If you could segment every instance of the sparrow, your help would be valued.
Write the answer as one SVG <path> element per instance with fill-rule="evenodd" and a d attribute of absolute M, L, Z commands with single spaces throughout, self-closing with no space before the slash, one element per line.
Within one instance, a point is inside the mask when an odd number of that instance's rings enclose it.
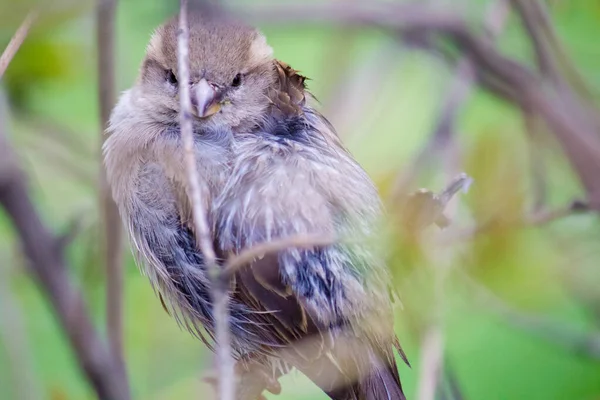
<path fill-rule="evenodd" d="M 384 210 L 373 182 L 341 142 L 332 125 L 314 107 L 315 100 L 307 90 L 305 77 L 288 65 L 276 59 L 264 36 L 256 29 L 232 18 L 205 16 L 195 12 L 189 15 L 190 100 L 193 106 L 194 150 L 204 195 L 202 200 L 207 211 L 216 253 L 221 261 L 259 244 L 296 235 L 328 235 L 339 239 L 331 244 L 289 248 L 261 256 L 236 271 L 229 282 L 231 335 L 234 356 L 241 365 L 257 365 L 273 380 L 295 368 L 316 383 L 333 400 L 405 399 L 400 381 L 394 348 L 408 364 L 393 330 L 393 315 L 389 292 L 389 275 L 380 252 L 371 244 Z M 158 27 L 151 38 L 135 84 L 121 96 L 112 113 L 103 152 L 107 176 L 137 260 L 171 315 L 182 325 L 212 348 L 215 323 L 210 294 L 210 282 L 202 253 L 196 246 L 180 128 L 177 64 L 177 17 Z"/>

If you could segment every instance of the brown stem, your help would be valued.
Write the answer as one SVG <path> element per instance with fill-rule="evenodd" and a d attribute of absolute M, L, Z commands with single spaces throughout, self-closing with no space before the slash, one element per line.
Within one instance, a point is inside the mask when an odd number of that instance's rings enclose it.
<path fill-rule="evenodd" d="M 100 338 L 87 311 L 83 298 L 71 281 L 68 275 L 61 249 L 56 240 L 44 225 L 31 201 L 25 182 L 25 178 L 16 164 L 16 159 L 1 131 L 0 134 L 0 204 L 4 209 L 19 235 L 25 254 L 29 261 L 29 270 L 45 292 L 70 341 L 80 367 L 86 375 L 101 400 L 129 400 L 129 392 L 127 379 L 118 359 Z"/>
<path fill-rule="evenodd" d="M 452 139 L 455 122 L 462 108 L 469 98 L 477 79 L 476 67 L 467 56 L 463 56 L 458 62 L 453 79 L 441 106 L 441 110 L 430 138 L 406 169 L 398 175 L 391 194 L 393 204 L 408 193 L 408 189 L 420 171 L 426 166 L 439 150 L 444 149 Z M 509 8 L 506 0 L 498 0 L 489 7 L 485 17 L 484 28 L 493 40 L 502 32 L 509 13 Z"/>
<path fill-rule="evenodd" d="M 521 221 L 515 224 L 514 227 L 535 227 L 544 225 L 566 217 L 582 213 L 593 211 L 588 203 L 576 200 L 571 203 L 567 206 L 550 209 L 537 210 L 531 214 L 524 216 Z M 445 237 L 442 243 L 455 243 L 458 241 L 467 240 L 483 234 L 493 229 L 494 225 L 492 221 L 462 231 L 452 233 L 451 237 Z"/>
<path fill-rule="evenodd" d="M 192 118 L 192 108 L 189 85 L 190 77 L 188 56 L 189 50 L 188 0 L 180 0 L 180 6 L 178 40 L 178 61 L 181 134 L 185 152 L 184 158 L 188 181 L 190 204 L 192 208 L 193 224 L 197 245 L 203 255 L 211 284 L 211 293 L 213 304 L 213 314 L 215 326 L 216 350 L 219 373 L 219 400 L 233 400 L 235 391 L 234 361 L 232 357 L 229 324 L 229 304 L 228 285 L 220 279 L 221 275 L 221 269 L 217 263 L 207 217 L 207 212 L 202 202 L 202 190 L 195 157 Z"/>
<path fill-rule="evenodd" d="M 537 65 L 541 73 L 551 81 L 557 84 L 563 84 L 561 75 L 551 48 L 544 31 L 543 24 L 538 13 L 534 11 L 538 0 L 510 0 L 514 7 L 518 12 L 528 33 L 532 43 L 536 59 Z"/>
<path fill-rule="evenodd" d="M 283 6 L 255 7 L 246 10 L 245 15 L 255 19 L 262 18 L 279 23 L 306 22 L 318 23 L 325 22 L 347 25 L 370 26 L 391 31 L 394 35 L 399 32 L 423 39 L 428 42 L 430 38 L 445 39 L 432 42 L 432 47 L 443 54 L 448 53 L 444 40 L 449 40 L 474 63 L 479 81 L 484 87 L 522 107 L 528 108 L 537 113 L 546 121 L 558 140 L 585 188 L 592 208 L 600 209 L 600 156 L 599 123 L 589 104 L 583 103 L 567 84 L 557 88 L 548 88 L 540 77 L 521 64 L 499 53 L 489 38 L 472 30 L 465 20 L 449 12 L 430 8 L 417 3 L 409 4 L 348 2 L 341 7 L 335 4 L 316 4 L 299 8 L 295 5 Z"/>
<path fill-rule="evenodd" d="M 31 348 L 28 336 L 23 323 L 22 317 L 24 314 L 22 309 L 20 308 L 19 301 L 12 289 L 10 275 L 12 268 L 7 264 L 13 264 L 7 261 L 0 269 L 0 319 L 2 322 L 0 325 L 0 342 L 4 347 L 9 363 L 9 373 L 5 383 L 12 377 L 14 390 L 13 392 L 16 398 L 27 399 L 41 399 L 40 382 L 31 361 L 32 361 Z M 8 254 L 1 254 L 4 258 Z"/>
<path fill-rule="evenodd" d="M 107 327 L 109 342 L 115 354 L 119 359 L 124 371 L 122 338 L 123 334 L 123 255 L 122 228 L 118 209 L 112 197 L 110 188 L 107 182 L 105 169 L 101 167 L 100 186 L 100 194 L 102 215 L 104 260 L 107 281 L 106 286 L 106 301 Z M 96 19 L 98 55 L 98 84 L 100 115 L 103 131 L 107 128 L 111 111 L 115 103 L 115 76 L 114 65 L 116 0 L 98 0 Z"/>

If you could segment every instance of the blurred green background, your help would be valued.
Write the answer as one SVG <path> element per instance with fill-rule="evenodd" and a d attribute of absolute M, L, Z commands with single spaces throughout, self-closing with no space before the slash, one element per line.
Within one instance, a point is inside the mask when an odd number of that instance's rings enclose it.
<path fill-rule="evenodd" d="M 471 192 L 460 197 L 455 225 L 464 227 L 493 217 L 500 221 L 498 229 L 451 249 L 436 250 L 432 259 L 394 235 L 389 262 L 404 306 L 396 311 L 397 332 L 413 367 L 399 366 L 409 399 L 415 399 L 422 337 L 429 323 L 440 312 L 447 364 L 465 399 L 481 400 L 510 399 L 600 399 L 600 231 L 595 215 L 572 216 L 537 228 L 517 228 L 508 223 L 531 208 L 533 196 L 531 175 L 532 149 L 545 157 L 544 169 L 549 188 L 547 207 L 560 206 L 582 196 L 580 185 L 546 130 L 540 133 L 544 139 L 531 145 L 519 110 L 477 89 L 462 109 L 455 128 L 461 168 L 476 179 Z M 99 162 L 100 123 L 98 118 L 94 7 L 62 0 L 30 34 L 0 84 L 11 106 L 6 125 L 30 180 L 30 186 L 44 219 L 57 233 L 64 232 L 73 218 L 82 221 L 82 233 L 68 250 L 70 272 L 83 291 L 99 328 L 104 326 L 104 271 L 98 260 L 98 199 L 96 190 Z M 281 27 L 264 24 L 262 28 L 278 57 L 311 78 L 308 84 L 358 160 L 387 194 L 396 174 L 405 168 L 432 132 L 453 71 L 429 55 L 403 47 L 380 32 L 308 26 Z M 43 294 L 25 273 L 16 238 L 4 214 L 0 217 L 0 399 L 91 399 L 95 397 L 84 378 Z M 146 280 L 138 270 L 126 248 L 125 353 L 134 399 L 176 399 L 208 397 L 211 389 L 200 379 L 211 367 L 211 354 L 165 313 Z M 600 3 L 596 0 L 557 0 L 548 2 L 557 32 L 592 93 L 600 86 Z M 116 66 L 118 91 L 128 88 L 134 81 L 151 31 L 176 9 L 176 2 L 153 0 L 120 0 L 118 9 Z M 530 46 L 517 17 L 512 14 L 498 44 L 505 53 L 531 65 Z M 0 44 L 3 48 L 24 16 L 25 4 L 0 0 Z M 323 399 L 317 388 L 297 373 L 283 379 L 283 394 L 268 398 L 295 399 Z M 449 179 L 444 163 L 436 156 L 415 184 L 437 190 Z M 462 8 L 475 20 L 479 20 L 487 3 L 473 0 L 461 2 L 441 0 L 430 4 L 440 7 Z M 444 292 L 434 305 L 433 287 L 441 268 L 448 273 Z"/>

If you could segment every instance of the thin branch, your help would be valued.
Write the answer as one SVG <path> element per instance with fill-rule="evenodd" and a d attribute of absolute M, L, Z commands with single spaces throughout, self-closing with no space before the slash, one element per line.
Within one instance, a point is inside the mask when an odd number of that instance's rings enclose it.
<path fill-rule="evenodd" d="M 596 122 L 587 105 L 583 104 L 567 86 L 561 87 L 559 92 L 549 90 L 537 76 L 520 64 L 501 55 L 484 42 L 465 29 L 461 28 L 453 32 L 448 32 L 459 47 L 465 51 L 469 52 L 481 70 L 479 77 L 481 83 L 487 88 L 502 96 L 506 96 L 506 92 L 498 91 L 498 81 L 505 87 L 509 87 L 512 93 L 507 99 L 528 110 L 538 113 L 553 131 L 586 190 L 590 207 L 600 210 L 600 180 L 596 179 L 600 172 L 600 139 Z"/>
<path fill-rule="evenodd" d="M 325 60 L 331 67 L 331 74 L 339 76 L 332 86 L 332 89 L 324 103 L 327 107 L 324 113 L 336 128 L 336 130 L 345 141 L 358 140 L 368 135 L 369 129 L 357 130 L 357 124 L 364 116 L 365 104 L 374 104 L 388 84 L 388 79 L 397 69 L 398 62 L 397 60 L 396 43 L 385 43 L 379 48 L 375 48 L 359 60 L 353 63 L 348 63 L 353 67 L 342 68 L 338 65 L 339 61 L 338 56 L 344 55 L 344 59 L 349 59 L 352 54 L 348 50 L 348 45 L 338 46 L 338 48 L 345 48 L 345 52 L 334 57 L 330 56 Z M 347 32 L 340 32 L 340 36 L 334 39 L 344 38 L 348 36 Z M 336 65 L 330 64 L 332 59 L 336 60 Z"/>
<path fill-rule="evenodd" d="M 450 182 L 440 193 L 436 194 L 426 189 L 421 189 L 411 194 L 402 205 L 402 214 L 404 225 L 411 231 L 417 233 L 434 223 L 443 228 L 449 225 L 450 221 L 443 212 L 450 201 L 460 190 L 466 192 L 474 180 L 465 173 L 460 173 L 450 181 Z"/>
<path fill-rule="evenodd" d="M 535 227 L 545 225 L 566 217 L 572 216 L 577 214 L 586 213 L 594 211 L 588 203 L 577 200 L 568 205 L 554 209 L 545 209 L 536 211 L 523 217 L 520 221 L 516 221 L 512 227 L 514 228 Z M 494 221 L 490 221 L 458 232 L 449 232 L 449 236 L 444 236 L 442 242 L 450 244 L 471 239 L 484 234 L 492 230 L 495 225 Z"/>
<path fill-rule="evenodd" d="M 488 308 L 511 324 L 525 330 L 551 342 L 559 345 L 565 349 L 574 353 L 584 355 L 592 359 L 600 360 L 600 332 L 596 331 L 588 332 L 568 325 L 544 316 L 528 314 L 515 309 L 507 304 L 487 288 L 479 283 L 469 276 L 462 270 L 461 275 L 466 283 L 472 288 L 474 293 L 478 299 L 476 303 Z"/>
<path fill-rule="evenodd" d="M 229 279 L 234 274 L 241 268 L 258 258 L 270 254 L 276 253 L 291 247 L 302 248 L 308 248 L 328 246 L 337 243 L 336 238 L 324 235 L 295 235 L 293 236 L 262 243 L 246 249 L 236 256 L 229 259 L 225 265 L 223 271 L 223 275 L 225 279 Z"/>
<path fill-rule="evenodd" d="M 71 179 L 88 188 L 94 188 L 96 184 L 96 172 L 86 163 L 91 159 L 83 160 L 74 158 L 75 153 L 69 150 L 58 147 L 53 143 L 49 143 L 45 138 L 33 135 L 26 134 L 22 136 L 23 143 L 27 150 L 32 150 L 29 154 L 31 158 L 38 159 L 38 157 L 44 159 L 44 163 L 48 168 L 52 168 L 56 167 L 60 172 L 65 174 L 66 179 Z"/>
<path fill-rule="evenodd" d="M 540 14 L 535 11 L 538 7 L 534 4 L 539 0 L 510 0 L 514 7 L 518 12 L 520 16 L 532 42 L 536 58 L 537 65 L 543 76 L 547 77 L 552 82 L 561 85 L 564 83 L 551 47 L 547 40 L 546 34 Z"/>
<path fill-rule="evenodd" d="M 437 386 L 443 363 L 444 343 L 442 331 L 438 325 L 428 329 L 422 344 L 422 353 L 417 391 L 419 400 L 434 400 Z"/>
<path fill-rule="evenodd" d="M 2 78 L 8 66 L 27 36 L 30 28 L 33 23 L 37 17 L 37 11 L 31 11 L 26 17 L 17 30 L 2 54 L 0 57 L 0 79 Z"/>
<path fill-rule="evenodd" d="M 24 314 L 20 307 L 17 299 L 10 285 L 10 273 L 12 269 L 8 263 L 4 263 L 0 270 L 0 342 L 4 347 L 10 363 L 9 368 L 9 374 L 12 378 L 13 382 L 15 398 L 28 399 L 43 399 L 40 390 L 40 383 L 32 363 L 31 349 L 27 334 L 21 316 Z M 2 254 L 3 259 L 7 254 Z"/>
<path fill-rule="evenodd" d="M 579 93 L 589 101 L 594 101 L 594 95 L 580 72 L 573 63 L 564 45 L 560 39 L 552 22 L 546 2 L 542 1 L 531 1 L 531 12 L 536 18 L 551 49 L 554 51 L 559 68 L 563 71 L 567 81 L 573 85 Z"/>
<path fill-rule="evenodd" d="M 444 361 L 444 375 L 447 382 L 448 387 L 450 394 L 450 398 L 453 400 L 464 400 L 465 397 L 461 389 L 460 384 L 455 372 L 450 363 L 450 362 L 447 356 Z"/>
<path fill-rule="evenodd" d="M 427 39 L 432 38 L 445 39 L 431 42 L 436 50 L 448 54 L 444 40 L 448 40 L 456 46 L 461 53 L 467 55 L 476 66 L 478 80 L 485 88 L 518 105 L 539 113 L 553 131 L 586 190 L 591 208 L 600 209 L 600 160 L 600 141 L 597 118 L 591 110 L 566 85 L 559 90 L 548 88 L 540 78 L 526 67 L 498 52 L 486 36 L 473 31 L 465 20 L 451 13 L 430 9 L 421 4 L 371 3 L 351 1 L 343 2 L 343 7 L 330 4 L 316 4 L 297 6 L 269 5 L 268 9 L 257 7 L 248 10 L 244 13 L 254 19 L 262 18 L 279 23 L 308 22 L 316 23 L 325 22 L 347 25 L 370 26 L 388 30 L 395 35 L 399 32 Z"/>
<path fill-rule="evenodd" d="M 217 263 L 207 219 L 207 211 L 203 206 L 199 175 L 196 162 L 192 120 L 192 107 L 188 82 L 190 78 L 188 55 L 189 51 L 188 4 L 188 0 L 180 0 L 180 7 L 178 41 L 178 60 L 181 133 L 185 152 L 184 158 L 188 180 L 190 202 L 192 209 L 193 223 L 197 245 L 202 252 L 211 282 L 211 292 L 213 303 L 213 315 L 215 327 L 216 350 L 219 372 L 219 400 L 233 400 L 235 391 L 234 361 L 232 357 L 229 324 L 228 295 L 228 282 L 221 279 L 220 268 Z"/>
<path fill-rule="evenodd" d="M 407 193 L 416 176 L 434 156 L 439 150 L 445 148 L 451 140 L 457 117 L 461 109 L 470 97 L 477 78 L 475 66 L 467 56 L 463 56 L 458 62 L 455 74 L 444 99 L 441 108 L 433 133 L 425 145 L 405 170 L 397 178 L 391 195 L 393 204 Z M 484 27 L 492 40 L 499 36 L 504 26 L 509 14 L 508 0 L 496 0 L 489 8 L 485 16 Z"/>
<path fill-rule="evenodd" d="M 531 227 L 544 225 L 565 217 L 573 215 L 592 211 L 588 203 L 580 201 L 574 201 L 566 207 L 560 207 L 556 209 L 548 209 L 535 212 L 526 217 L 524 222 L 526 225 Z"/>
<path fill-rule="evenodd" d="M 324 23 L 365 27 L 371 26 L 386 29 L 409 29 L 416 26 L 427 26 L 432 29 L 449 29 L 453 26 L 462 25 L 464 21 L 456 14 L 448 11 L 440 11 L 419 3 L 369 2 L 363 2 L 355 0 L 348 0 L 343 2 L 322 2 L 305 4 L 274 2 L 267 4 L 257 4 L 247 7 L 231 10 L 252 21 L 260 21 L 287 26 L 294 23 L 301 23 L 324 24 Z"/>
<path fill-rule="evenodd" d="M 541 134 L 544 128 L 539 117 L 526 110 L 523 110 L 523 118 L 526 131 L 528 149 L 533 191 L 533 211 L 540 211 L 544 206 L 546 202 L 547 192 L 547 185 L 548 187 L 543 149 L 543 138 Z"/>
<path fill-rule="evenodd" d="M 0 131 L 0 204 L 5 210 L 20 238 L 24 252 L 29 260 L 29 270 L 37 279 L 38 283 L 45 291 L 71 343 L 78 362 L 101 400 L 126 400 L 130 399 L 127 379 L 118 360 L 100 338 L 88 313 L 82 296 L 72 283 L 68 275 L 63 256 L 55 239 L 42 223 L 32 202 L 25 184 L 25 178 L 15 162 L 16 158 L 5 139 Z"/>
<path fill-rule="evenodd" d="M 433 248 L 428 252 L 431 259 L 430 264 L 434 267 L 433 274 L 433 283 L 432 310 L 430 319 L 423 338 L 419 376 L 417 390 L 419 400 L 433 400 L 440 389 L 445 357 L 444 329 L 445 299 L 447 277 L 452 264 L 452 260 L 457 256 L 454 248 L 445 248 L 437 249 Z M 467 174 L 461 173 L 452 179 L 445 189 L 433 197 L 438 205 L 437 211 L 438 217 L 443 216 L 445 221 L 445 226 L 450 225 L 450 219 L 444 215 L 444 211 L 453 216 L 456 212 L 457 206 L 455 195 L 460 191 L 467 191 L 473 180 Z M 451 148 L 445 154 L 445 169 L 448 174 L 455 173 L 459 166 L 457 153 Z"/>
<path fill-rule="evenodd" d="M 96 157 L 97 152 L 95 144 L 91 145 L 87 135 L 82 134 L 81 129 L 75 130 L 51 116 L 41 116 L 27 115 L 26 121 L 27 127 L 33 131 L 32 135 L 37 137 L 41 136 L 40 131 L 51 141 L 62 147 L 67 151 L 71 153 L 79 159 L 89 161 Z"/>
<path fill-rule="evenodd" d="M 106 275 L 106 301 L 107 327 L 109 342 L 115 354 L 121 361 L 123 370 L 125 370 L 123 362 L 123 346 L 122 342 L 123 328 L 123 255 L 122 224 L 118 209 L 112 197 L 111 190 L 108 184 L 105 170 L 101 166 L 100 177 L 100 200 L 103 220 L 101 224 L 103 231 L 104 262 Z M 98 57 L 98 85 L 100 114 L 103 131 L 106 130 L 112 109 L 116 101 L 115 86 L 115 73 L 114 69 L 115 57 L 115 28 L 116 0 L 98 0 L 96 18 Z M 102 134 L 104 140 L 108 137 Z"/>

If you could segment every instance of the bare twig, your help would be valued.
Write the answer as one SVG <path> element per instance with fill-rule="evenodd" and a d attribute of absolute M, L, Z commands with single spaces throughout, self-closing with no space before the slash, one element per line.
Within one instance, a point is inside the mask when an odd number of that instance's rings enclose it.
<path fill-rule="evenodd" d="M 552 50 L 545 34 L 544 23 L 541 19 L 541 15 L 536 12 L 538 0 L 510 0 L 520 15 L 524 25 L 529 34 L 532 42 L 536 58 L 536 62 L 541 73 L 551 81 L 556 84 L 563 84 L 562 76 L 559 70 Z"/>
<path fill-rule="evenodd" d="M 565 325 L 548 317 L 527 313 L 517 310 L 510 306 L 484 286 L 474 280 L 463 271 L 461 271 L 461 275 L 466 283 L 472 288 L 474 293 L 478 299 L 477 303 L 488 308 L 511 324 L 561 346 L 567 350 L 596 360 L 600 359 L 600 332 L 597 331 L 587 332 L 581 329 Z"/>
<path fill-rule="evenodd" d="M 31 11 L 26 17 L 19 27 L 4 51 L 0 57 L 0 79 L 2 78 L 8 66 L 17 52 L 20 47 L 27 36 L 32 24 L 37 17 L 37 11 Z"/>
<path fill-rule="evenodd" d="M 100 187 L 100 195 L 102 215 L 104 258 L 106 277 L 106 305 L 108 338 L 115 355 L 123 362 L 122 338 L 123 334 L 123 255 L 122 228 L 118 209 L 112 197 L 105 170 L 101 166 Z M 96 19 L 98 55 L 98 83 L 100 114 L 103 131 L 106 130 L 110 116 L 111 110 L 115 103 L 115 78 L 114 65 L 116 0 L 98 0 Z M 105 140 L 107 135 L 102 135 Z"/>
<path fill-rule="evenodd" d="M 388 43 L 372 50 L 351 67 L 342 69 L 338 66 L 338 58 L 328 58 L 329 65 L 331 59 L 336 59 L 336 64 L 331 67 L 338 78 L 327 100 L 325 113 L 336 128 L 336 130 L 346 141 L 357 140 L 369 134 L 369 130 L 365 129 L 360 132 L 356 130 L 357 123 L 365 114 L 365 104 L 374 104 L 388 83 L 387 79 L 396 71 L 398 62 L 396 58 L 397 43 Z M 347 59 L 352 54 L 347 51 L 343 53 Z M 348 46 L 337 46 L 341 48 Z"/>
<path fill-rule="evenodd" d="M 42 223 L 31 201 L 24 181 L 24 177 L 17 165 L 13 153 L 0 131 L 0 203 L 12 222 L 20 237 L 24 252 L 29 260 L 29 270 L 36 277 L 39 284 L 45 291 L 70 341 L 80 366 L 90 381 L 99 398 L 103 400 L 129 400 L 129 390 L 126 376 L 120 367 L 120 363 L 109 348 L 103 343 L 93 325 L 81 295 L 73 285 L 68 275 L 63 258 L 55 239 Z"/>
<path fill-rule="evenodd" d="M 395 202 L 408 192 L 408 188 L 413 182 L 416 176 L 436 153 L 450 142 L 456 119 L 461 109 L 470 96 L 477 78 L 475 66 L 468 57 L 464 56 L 458 63 L 453 80 L 449 86 L 448 94 L 444 98 L 438 118 L 432 135 L 425 145 L 405 170 L 397 177 L 392 194 L 392 201 Z M 499 36 L 506 22 L 509 12 L 507 0 L 497 0 L 490 6 L 485 18 L 484 27 L 492 40 Z"/>
<path fill-rule="evenodd" d="M 291 247 L 304 248 L 309 248 L 333 245 L 337 241 L 334 237 L 323 235 L 296 235 L 293 236 L 262 243 L 249 248 L 243 251 L 238 255 L 229 259 L 224 267 L 223 272 L 225 279 L 229 279 L 236 271 L 254 260 L 267 254 L 273 254 Z"/>
<path fill-rule="evenodd" d="M 541 226 L 572 215 L 594 211 L 588 203 L 576 200 L 567 206 L 559 207 L 555 209 L 542 209 L 525 216 L 520 220 L 514 222 L 513 228 L 526 227 L 532 227 Z M 468 240 L 483 234 L 493 229 L 495 225 L 494 221 L 490 221 L 458 232 L 453 232 L 443 238 L 442 243 L 455 243 L 458 241 Z"/>
<path fill-rule="evenodd" d="M 532 1 L 530 5 L 531 12 L 539 23 L 540 29 L 548 44 L 555 54 L 558 67 L 564 74 L 566 80 L 574 86 L 578 92 L 588 100 L 593 101 L 594 94 L 585 80 L 568 55 L 568 53 L 557 34 L 554 26 L 551 20 L 546 2 L 542 1 Z"/>
<path fill-rule="evenodd" d="M 570 83 L 577 89 L 577 93 L 572 93 L 582 95 L 589 100 L 593 100 L 593 96 L 581 75 L 571 62 L 555 31 L 545 2 L 538 0 L 510 0 L 518 11 L 531 40 L 535 54 L 536 62 L 541 73 L 550 82 L 559 88 L 565 87 Z"/>
<path fill-rule="evenodd" d="M 434 400 L 438 380 L 441 370 L 443 362 L 444 344 L 443 336 L 441 328 L 437 324 L 427 331 L 422 344 L 422 352 L 417 392 L 419 400 Z"/>
<path fill-rule="evenodd" d="M 402 206 L 404 222 L 407 228 L 417 233 L 422 229 L 427 227 L 434 223 L 440 227 L 445 227 L 449 225 L 450 221 L 444 214 L 444 210 L 451 199 L 461 190 L 466 192 L 472 183 L 472 178 L 464 173 L 459 173 L 439 194 L 435 194 L 429 190 L 421 189 L 409 196 Z"/>
<path fill-rule="evenodd" d="M 25 330 L 22 318 L 23 313 L 19 306 L 18 301 L 10 286 L 10 279 L 11 266 L 6 263 L 0 269 L 0 342 L 4 347 L 10 363 L 9 374 L 14 382 L 14 392 L 15 398 L 28 399 L 34 400 L 43 398 L 40 391 L 40 383 L 33 367 L 27 332 Z M 1 255 L 5 257 L 6 253 Z"/>
<path fill-rule="evenodd" d="M 431 248 L 428 252 L 433 268 L 433 285 L 432 312 L 423 338 L 419 376 L 417 390 L 419 400 L 433 400 L 439 391 L 445 356 L 444 331 L 445 297 L 445 289 L 448 273 L 452 265 L 452 261 L 455 257 L 455 250 L 451 248 Z M 435 221 L 440 226 L 439 217 L 443 217 L 446 226 L 450 224 L 450 219 L 445 216 L 444 211 L 452 216 L 456 211 L 456 200 L 455 195 L 461 190 L 466 191 L 472 183 L 472 179 L 464 173 L 460 173 L 450 181 L 446 188 L 433 197 L 438 206 L 434 210 L 437 215 Z M 457 155 L 451 147 L 445 155 L 446 172 L 453 173 L 458 169 Z"/>
<path fill-rule="evenodd" d="M 91 159 L 83 160 L 77 159 L 73 157 L 75 153 L 70 150 L 55 146 L 55 143 L 47 143 L 46 138 L 42 138 L 32 135 L 23 135 L 22 139 L 27 149 L 32 151 L 29 154 L 32 158 L 37 156 L 44 159 L 47 166 L 51 168 L 55 167 L 65 174 L 68 179 L 72 179 L 87 188 L 94 188 L 96 184 L 96 172 L 85 162 Z"/>
<path fill-rule="evenodd" d="M 589 204 L 581 201 L 574 201 L 566 207 L 560 207 L 556 209 L 549 209 L 537 211 L 526 217 L 524 222 L 528 226 L 540 226 L 557 220 L 562 218 L 580 213 L 583 213 L 591 211 Z"/>
<path fill-rule="evenodd" d="M 463 28 L 448 33 L 459 47 L 468 52 L 477 63 L 480 71 L 479 80 L 487 88 L 528 110 L 538 113 L 553 131 L 586 190 L 590 207 L 600 209 L 600 181 L 596 178 L 600 172 L 600 139 L 596 122 L 590 111 L 567 86 L 561 87 L 560 92 L 549 90 L 537 76 L 521 65 L 499 54 L 484 42 Z"/>
<path fill-rule="evenodd" d="M 409 29 L 416 26 L 426 26 L 436 29 L 445 29 L 464 23 L 457 15 L 447 11 L 440 11 L 419 3 L 371 2 L 363 2 L 355 0 L 347 0 L 343 2 L 320 2 L 307 4 L 274 2 L 267 4 L 257 4 L 240 9 L 232 10 L 251 20 L 268 22 L 272 24 L 279 24 L 288 26 L 293 23 L 311 23 L 315 24 L 330 23 L 363 27 L 372 26 L 387 29 Z"/>
<path fill-rule="evenodd" d="M 207 219 L 207 210 L 204 209 L 202 201 L 200 182 L 194 150 L 194 144 L 192 118 L 192 106 L 190 98 L 190 89 L 188 84 L 190 77 L 188 61 L 189 45 L 188 10 L 188 0 L 180 0 L 180 7 L 178 41 L 178 60 L 181 133 L 185 152 L 184 158 L 188 179 L 190 202 L 192 209 L 193 223 L 197 245 L 203 255 L 208 273 L 211 280 L 211 292 L 213 303 L 213 315 L 215 327 L 216 349 L 219 372 L 219 400 L 233 400 L 235 391 L 234 363 L 232 357 L 229 326 L 228 293 L 228 282 L 221 279 L 220 268 L 217 263 Z"/>
<path fill-rule="evenodd" d="M 528 148 L 533 190 L 533 211 L 539 211 L 545 206 L 547 191 L 547 179 L 544 159 L 543 148 L 544 141 L 541 134 L 543 127 L 539 117 L 526 110 L 523 110 L 523 118 L 526 131 Z"/>
<path fill-rule="evenodd" d="M 485 88 L 518 105 L 539 113 L 553 131 L 586 190 L 590 207 L 600 209 L 600 165 L 600 139 L 597 120 L 592 111 L 566 85 L 557 92 L 557 88 L 548 88 L 540 78 L 527 68 L 496 51 L 488 38 L 473 31 L 465 20 L 450 13 L 430 9 L 419 3 L 412 4 L 347 2 L 342 7 L 330 4 L 303 5 L 301 9 L 295 6 L 271 6 L 267 9 L 254 8 L 245 12 L 252 18 L 266 18 L 277 23 L 306 22 L 324 22 L 377 27 L 397 33 L 406 33 L 424 38 L 436 51 L 455 59 L 445 46 L 443 41 L 432 39 L 450 40 L 462 54 L 468 55 L 476 67 L 478 80 Z"/>
<path fill-rule="evenodd" d="M 463 394 L 457 377 L 454 370 L 451 365 L 447 356 L 444 361 L 444 373 L 445 379 L 447 383 L 450 394 L 450 399 L 455 400 L 464 400 L 465 398 L 464 394 Z"/>
<path fill-rule="evenodd" d="M 97 152 L 95 144 L 91 144 L 86 135 L 82 134 L 80 128 L 76 131 L 65 124 L 60 122 L 54 117 L 27 115 L 27 121 L 23 121 L 27 124 L 27 127 L 33 130 L 33 135 L 39 138 L 41 132 L 51 141 L 59 145 L 69 152 L 80 159 L 91 161 L 96 156 Z"/>

